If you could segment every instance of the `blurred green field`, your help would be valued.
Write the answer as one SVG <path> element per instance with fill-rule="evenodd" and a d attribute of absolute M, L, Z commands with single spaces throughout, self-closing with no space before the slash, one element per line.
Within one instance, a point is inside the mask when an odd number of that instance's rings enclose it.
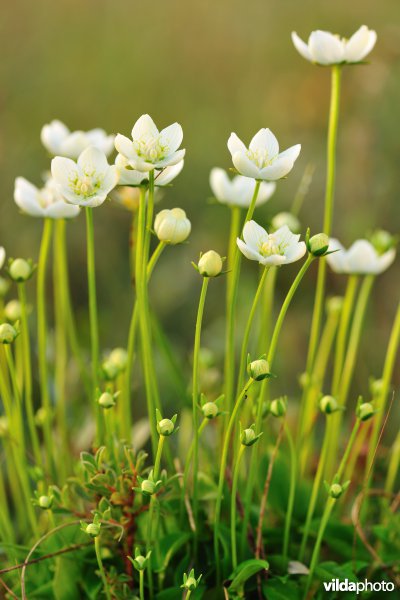
<path fill-rule="evenodd" d="M 293 48 L 289 34 L 294 29 L 304 38 L 317 27 L 350 35 L 363 23 L 378 31 L 378 43 L 371 56 L 371 65 L 345 69 L 340 124 L 338 178 L 333 234 L 347 244 L 379 225 L 395 233 L 400 230 L 400 121 L 398 117 L 400 90 L 400 8 L 398 0 L 329 3 L 315 0 L 181 1 L 142 3 L 126 0 L 58 0 L 17 0 L 2 6 L 1 32 L 2 46 L 0 107 L 2 124 L 0 136 L 0 244 L 5 246 L 9 256 L 37 256 L 41 222 L 19 215 L 13 201 L 14 178 L 20 174 L 37 183 L 49 164 L 38 135 L 43 124 L 58 117 L 72 129 L 87 129 L 99 126 L 111 132 L 128 134 L 137 117 L 148 111 L 161 128 L 176 120 L 182 124 L 187 157 L 184 171 L 163 199 L 163 207 L 183 206 L 192 220 L 193 230 L 189 245 L 167 250 L 152 284 L 152 301 L 182 356 L 188 364 L 200 280 L 189 264 L 201 251 L 213 248 L 225 254 L 229 214 L 225 207 L 209 205 L 208 173 L 213 166 L 231 167 L 226 142 L 232 129 L 246 141 L 261 127 L 271 127 L 284 148 L 300 141 L 304 148 L 291 176 L 279 184 L 277 194 L 255 216 L 262 224 L 273 214 L 289 207 L 306 165 L 312 161 L 317 168 L 301 217 L 303 228 L 321 229 L 325 162 L 324 158 L 330 71 L 307 64 Z M 95 210 L 101 337 L 103 347 L 125 344 L 131 301 L 128 258 L 129 214 L 109 204 Z M 380 375 L 389 330 L 400 294 L 400 260 L 378 280 L 371 306 L 359 360 L 355 389 L 366 392 L 369 375 Z M 308 275 L 285 326 L 278 363 L 286 392 L 295 389 L 295 375 L 304 369 L 306 341 L 317 269 Z M 86 330 L 86 282 L 83 217 L 68 227 L 74 300 L 82 328 Z M 216 350 L 218 363 L 223 342 L 223 324 L 218 319 L 224 286 L 222 278 L 211 285 L 204 341 Z M 245 262 L 242 270 L 241 307 L 245 313 L 255 284 L 255 265 Z M 298 266 L 293 266 L 279 274 L 279 296 L 283 295 Z M 344 280 L 330 276 L 331 292 L 342 293 Z M 283 383 L 276 382 L 276 392 Z"/>

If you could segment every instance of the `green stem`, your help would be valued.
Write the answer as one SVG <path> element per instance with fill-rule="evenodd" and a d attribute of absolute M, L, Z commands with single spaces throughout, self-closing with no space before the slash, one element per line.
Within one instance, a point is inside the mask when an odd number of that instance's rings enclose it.
<path fill-rule="evenodd" d="M 237 546 L 236 523 L 236 499 L 237 493 L 238 479 L 240 468 L 241 459 L 246 446 L 241 443 L 238 453 L 233 473 L 231 496 L 231 524 L 230 528 L 231 532 L 231 543 L 232 563 L 232 567 L 234 571 L 237 567 Z"/>
<path fill-rule="evenodd" d="M 295 498 L 296 488 L 297 458 L 295 446 L 290 429 L 285 420 L 285 424 L 284 428 L 288 441 L 290 453 L 290 482 L 288 502 L 286 513 L 284 532 L 283 555 L 285 559 L 288 557 L 289 543 L 290 534 L 293 511 Z"/>
<path fill-rule="evenodd" d="M 98 535 L 94 540 L 95 551 L 100 574 L 103 584 L 103 590 L 106 596 L 107 600 L 113 600 L 110 592 L 106 575 L 101 556 L 100 539 Z"/>
<path fill-rule="evenodd" d="M 185 467 L 183 475 L 182 493 L 181 502 L 181 518 L 183 515 L 183 511 L 185 498 L 188 496 L 187 486 L 188 488 L 188 480 L 190 469 L 192 462 L 192 458 L 194 450 L 194 442 L 195 436 L 193 436 L 187 455 L 185 463 Z M 202 432 L 210 419 L 204 418 L 198 429 L 197 435 L 197 439 L 199 440 Z"/>
<path fill-rule="evenodd" d="M 157 498 L 155 496 L 151 496 L 147 524 L 147 538 L 146 551 L 148 552 L 152 549 L 153 543 L 153 519 L 155 503 L 157 502 Z M 158 439 L 158 443 L 153 472 L 153 480 L 157 481 L 159 477 L 161 460 L 165 437 L 160 435 Z M 153 587 L 152 564 L 152 556 L 149 556 L 148 569 L 149 592 L 151 598 L 153 595 Z"/>
<path fill-rule="evenodd" d="M 388 494 L 392 494 L 396 480 L 397 474 L 399 469 L 400 461 L 400 431 L 396 437 L 392 447 L 392 450 L 390 454 L 390 458 L 385 485 L 385 492 Z"/>
<path fill-rule="evenodd" d="M 140 600 L 144 600 L 145 599 L 144 592 L 144 571 L 142 570 L 139 571 L 140 585 Z"/>
<path fill-rule="evenodd" d="M 39 374 L 41 397 L 41 403 L 44 414 L 43 429 L 47 463 L 49 471 L 53 473 L 55 452 L 53 447 L 52 428 L 52 414 L 48 382 L 47 347 L 46 299 L 46 274 L 48 258 L 53 227 L 53 221 L 50 219 L 45 219 L 37 269 L 37 315 L 38 337 L 38 352 Z"/>
<path fill-rule="evenodd" d="M 4 346 L 12 388 L 15 420 L 14 423 L 16 437 L 19 451 L 24 458 L 26 454 L 26 447 L 24 434 L 23 419 L 21 398 L 13 356 L 11 349 L 9 345 Z"/>

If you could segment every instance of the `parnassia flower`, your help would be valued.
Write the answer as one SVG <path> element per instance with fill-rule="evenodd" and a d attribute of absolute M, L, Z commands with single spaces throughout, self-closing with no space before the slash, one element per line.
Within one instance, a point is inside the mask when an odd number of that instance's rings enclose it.
<path fill-rule="evenodd" d="M 22 212 L 30 216 L 37 217 L 57 219 L 72 218 L 78 215 L 80 211 L 79 207 L 67 203 L 59 191 L 58 186 L 53 179 L 49 179 L 43 188 L 38 188 L 23 177 L 19 177 L 15 179 L 14 198 L 15 202 Z"/>
<path fill-rule="evenodd" d="M 295 145 L 280 153 L 278 141 L 272 132 L 268 128 L 263 128 L 253 137 L 248 149 L 235 133 L 232 133 L 228 141 L 228 148 L 232 156 L 233 164 L 241 175 L 258 180 L 273 181 L 283 178 L 292 170 L 295 161 L 299 155 L 301 148 L 300 144 Z"/>
<path fill-rule="evenodd" d="M 6 255 L 6 253 L 4 247 L 0 247 L 0 270 L 3 266 L 5 261 Z"/>
<path fill-rule="evenodd" d="M 52 160 L 51 167 L 52 176 L 55 181 L 62 196 L 69 202 L 76 205 L 88 207 L 95 207 L 101 205 L 105 200 L 110 191 L 118 184 L 118 173 L 115 165 L 109 165 L 105 154 L 96 148 L 90 147 L 83 151 L 76 162 L 68 158 L 60 157 L 56 157 Z"/>
<path fill-rule="evenodd" d="M 312 32 L 309 37 L 307 44 L 298 36 L 296 32 L 292 32 L 292 40 L 295 47 L 302 56 L 308 61 L 322 65 L 330 65 L 346 63 L 348 64 L 357 63 L 363 60 L 371 51 L 376 43 L 377 35 L 375 31 L 369 30 L 367 26 L 363 25 L 348 40 L 339 36 L 326 31 L 317 30 Z"/>
<path fill-rule="evenodd" d="M 96 128 L 85 132 L 80 130 L 72 132 L 67 128 L 65 124 L 58 120 L 54 120 L 49 124 L 44 125 L 41 131 L 41 140 L 46 149 L 55 156 L 61 156 L 73 159 L 77 159 L 82 152 L 90 146 L 97 148 L 103 152 L 108 156 L 113 152 L 115 135 L 107 135 L 103 129 Z"/>
<path fill-rule="evenodd" d="M 265 266 L 277 266 L 294 262 L 303 257 L 306 252 L 306 247 L 305 243 L 299 241 L 300 235 L 294 234 L 285 226 L 270 234 L 254 221 L 250 221 L 245 224 L 243 231 L 244 242 L 237 237 L 237 244 L 240 250 L 248 259 L 256 261 Z"/>
<path fill-rule="evenodd" d="M 240 175 L 234 176 L 231 180 L 226 171 L 220 168 L 212 168 L 210 175 L 210 186 L 215 197 L 219 202 L 231 206 L 236 206 L 244 208 L 249 208 L 254 193 L 255 183 L 248 178 Z M 256 205 L 261 205 L 268 201 L 275 191 L 277 185 L 271 182 L 262 182 L 259 191 L 257 198 Z"/>
<path fill-rule="evenodd" d="M 139 186 L 143 181 L 148 180 L 148 172 L 145 172 L 132 169 L 127 158 L 121 154 L 118 154 L 115 161 L 119 176 L 119 185 L 130 186 Z M 182 160 L 174 165 L 167 167 L 162 170 L 155 170 L 154 176 L 155 182 L 155 186 L 161 187 L 169 184 L 179 175 L 183 168 L 184 164 L 184 160 Z"/>
<path fill-rule="evenodd" d="M 178 164 L 184 157 L 185 153 L 184 149 L 178 150 L 182 142 L 183 136 L 182 128 L 177 122 L 160 131 L 157 128 L 151 117 L 146 114 L 140 117 L 136 122 L 132 130 L 132 140 L 120 134 L 116 135 L 115 144 L 117 151 L 125 157 L 132 169 L 144 172 L 148 172 L 156 169 L 160 170 L 166 167 Z"/>
<path fill-rule="evenodd" d="M 368 240 L 362 239 L 355 241 L 347 251 L 337 239 L 331 238 L 329 245 L 329 251 L 333 253 L 327 255 L 327 262 L 334 272 L 342 274 L 377 275 L 383 272 L 393 263 L 396 253 L 394 248 L 389 249 L 388 251 L 380 255 L 374 247 Z"/>
<path fill-rule="evenodd" d="M 187 217 L 185 211 L 179 208 L 170 209 L 164 209 L 156 215 L 154 223 L 154 230 L 159 240 L 165 243 L 174 245 L 181 243 L 187 239 L 191 230 L 191 225 L 190 221 Z"/>

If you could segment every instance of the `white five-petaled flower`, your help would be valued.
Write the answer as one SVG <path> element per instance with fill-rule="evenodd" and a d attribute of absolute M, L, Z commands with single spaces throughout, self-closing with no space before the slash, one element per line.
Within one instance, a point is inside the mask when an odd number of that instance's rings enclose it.
<path fill-rule="evenodd" d="M 119 185 L 132 186 L 139 186 L 144 181 L 148 179 L 148 172 L 139 171 L 129 168 L 129 162 L 127 158 L 121 154 L 118 154 L 115 161 L 119 176 Z M 160 187 L 168 185 L 171 181 L 177 177 L 182 170 L 184 165 L 184 159 L 174 165 L 167 167 L 162 170 L 155 170 L 154 176 L 155 180 L 155 186 L 160 186 Z"/>
<path fill-rule="evenodd" d="M 346 63 L 350 64 L 362 61 L 371 51 L 376 43 L 377 35 L 375 31 L 369 30 L 367 26 L 363 25 L 348 40 L 339 36 L 326 31 L 317 30 L 312 32 L 309 37 L 307 44 L 298 36 L 296 32 L 292 32 L 292 40 L 294 45 L 300 54 L 308 61 L 322 65 L 330 65 Z"/>
<path fill-rule="evenodd" d="M 258 132 L 252 139 L 248 149 L 235 133 L 232 133 L 228 141 L 228 148 L 232 156 L 233 164 L 241 175 L 258 180 L 273 181 L 283 178 L 292 170 L 295 161 L 299 155 L 302 146 L 299 144 L 293 146 L 283 152 L 279 153 L 279 145 L 277 140 L 273 133 L 267 128 L 262 128 Z"/>
<path fill-rule="evenodd" d="M 5 261 L 6 253 L 4 247 L 0 247 L 0 270 L 3 266 Z"/>
<path fill-rule="evenodd" d="M 368 240 L 362 239 L 355 241 L 347 251 L 337 239 L 331 238 L 329 245 L 329 251 L 333 252 L 327 256 L 328 263 L 332 270 L 339 274 L 377 275 L 383 272 L 393 263 L 396 253 L 394 248 L 389 249 L 388 251 L 380 255 L 374 247 Z"/>
<path fill-rule="evenodd" d="M 250 178 L 239 175 L 235 176 L 231 180 L 226 171 L 220 168 L 212 168 L 210 175 L 210 185 L 215 197 L 220 202 L 232 206 L 238 206 L 244 208 L 249 208 L 254 192 L 255 184 Z M 257 198 L 256 205 L 261 205 L 268 201 L 275 191 L 277 185 L 272 182 L 262 182 L 259 191 Z"/>
<path fill-rule="evenodd" d="M 85 132 L 80 130 L 72 132 L 67 128 L 65 124 L 58 120 L 53 120 L 51 123 L 44 125 L 41 131 L 41 140 L 46 149 L 55 156 L 61 156 L 73 159 L 77 159 L 79 156 L 87 147 L 92 146 L 97 148 L 108 156 L 113 152 L 115 135 L 107 135 L 103 129 L 96 128 Z"/>
<path fill-rule="evenodd" d="M 183 137 L 182 127 L 177 123 L 171 125 L 160 131 L 157 128 L 154 122 L 150 116 L 146 114 L 140 117 L 136 122 L 132 130 L 132 140 L 120 134 L 116 135 L 115 144 L 116 150 L 127 159 L 129 166 L 138 171 L 144 172 L 148 172 L 156 169 L 160 170 L 166 167 L 178 164 L 184 157 L 185 153 L 184 149 L 179 150 Z"/>
<path fill-rule="evenodd" d="M 244 242 L 237 237 L 237 244 L 240 250 L 248 259 L 256 261 L 265 266 L 277 266 L 294 262 L 303 257 L 306 252 L 306 247 L 305 243 L 299 241 L 300 235 L 293 234 L 286 225 L 274 232 L 270 234 L 263 228 L 254 221 L 250 221 L 245 224 L 243 231 Z"/>
<path fill-rule="evenodd" d="M 72 218 L 79 214 L 80 208 L 67 203 L 59 191 L 58 186 L 52 178 L 47 180 L 44 187 L 40 189 L 21 176 L 15 179 L 14 198 L 15 202 L 22 212 L 30 216 L 55 219 Z"/>
<path fill-rule="evenodd" d="M 80 206 L 91 207 L 95 207 L 100 205 L 106 200 L 108 193 L 118 184 L 118 172 L 115 165 L 109 165 L 105 154 L 96 148 L 90 147 L 83 151 L 76 162 L 68 158 L 60 157 L 56 157 L 52 160 L 51 167 L 52 176 L 58 187 L 59 191 L 66 201 Z"/>

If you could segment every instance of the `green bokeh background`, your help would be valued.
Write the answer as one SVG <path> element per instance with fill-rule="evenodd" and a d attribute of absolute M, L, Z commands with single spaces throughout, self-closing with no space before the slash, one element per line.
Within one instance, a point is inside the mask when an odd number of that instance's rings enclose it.
<path fill-rule="evenodd" d="M 193 232 L 189 245 L 167 250 L 152 284 L 152 301 L 187 369 L 200 281 L 189 262 L 211 247 L 225 254 L 229 217 L 227 208 L 206 203 L 210 195 L 208 176 L 212 166 L 231 167 L 226 142 L 231 130 L 247 141 L 261 127 L 271 127 L 284 148 L 301 141 L 302 154 L 289 178 L 279 183 L 275 197 L 255 215 L 262 224 L 273 214 L 289 207 L 307 163 L 315 163 L 316 172 L 300 218 L 304 228 L 321 229 L 325 170 L 325 141 L 329 95 L 329 70 L 310 65 L 295 52 L 289 36 L 294 29 L 304 38 L 316 27 L 350 35 L 363 23 L 378 31 L 378 41 L 369 65 L 345 69 L 340 121 L 338 176 L 333 234 L 347 244 L 379 225 L 396 234 L 400 228 L 400 186 L 399 175 L 400 137 L 399 103 L 400 91 L 400 9 L 398 0 L 337 1 L 239 0 L 174 0 L 145 3 L 128 0 L 17 0 L 2 6 L 1 116 L 0 159 L 0 242 L 11 256 L 37 256 L 41 222 L 19 215 L 13 201 L 14 178 L 20 174 L 37 183 L 50 164 L 38 137 L 43 124 L 58 117 L 72 129 L 87 129 L 100 126 L 110 132 L 129 134 L 136 118 L 147 111 L 161 128 L 176 120 L 182 124 L 187 155 L 185 169 L 163 200 L 163 207 L 183 206 L 192 220 Z M 125 344 L 131 299 L 127 255 L 130 214 L 109 204 L 95 210 L 101 336 L 103 348 Z M 379 279 L 369 311 L 354 389 L 366 392 L 369 375 L 380 375 L 385 347 L 400 292 L 398 263 Z M 275 390 L 292 392 L 296 385 L 295 375 L 303 370 L 316 275 L 316 268 L 307 277 L 285 324 L 278 362 L 279 379 Z M 87 331 L 84 217 L 68 226 L 74 302 L 82 330 Z M 216 350 L 217 366 L 221 361 L 223 330 L 222 316 L 224 286 L 223 278 L 211 284 L 204 340 Z M 256 265 L 244 261 L 240 305 L 245 315 L 255 284 Z M 278 300 L 282 298 L 298 267 L 283 268 L 279 276 Z M 342 294 L 344 279 L 329 276 L 330 292 Z"/>

